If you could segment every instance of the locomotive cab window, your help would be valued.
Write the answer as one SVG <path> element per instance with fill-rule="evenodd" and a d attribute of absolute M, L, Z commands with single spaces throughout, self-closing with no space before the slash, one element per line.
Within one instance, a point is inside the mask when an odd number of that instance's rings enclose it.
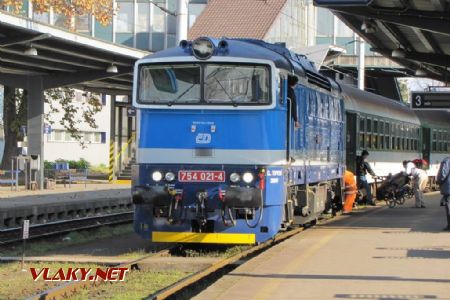
<path fill-rule="evenodd" d="M 270 67 L 265 65 L 241 64 L 235 64 L 225 63 L 221 64 L 207 63 L 175 63 L 171 64 L 157 64 L 141 65 L 139 69 L 138 88 L 138 102 L 145 104 L 190 105 L 269 105 L 271 101 L 271 90 Z"/>
<path fill-rule="evenodd" d="M 143 103 L 153 104 L 154 103 L 162 104 L 171 103 L 198 103 L 200 100 L 201 89 L 200 91 L 201 75 L 201 70 L 199 65 L 191 64 L 189 65 L 151 65 L 141 67 L 139 74 L 139 101 Z"/>
<path fill-rule="evenodd" d="M 259 104 L 268 104 L 270 91 L 269 80 L 269 72 L 267 67 L 261 66 L 231 65 L 205 65 L 205 82 L 204 87 L 205 101 L 208 103 L 224 103 L 231 104 L 236 103 Z"/>

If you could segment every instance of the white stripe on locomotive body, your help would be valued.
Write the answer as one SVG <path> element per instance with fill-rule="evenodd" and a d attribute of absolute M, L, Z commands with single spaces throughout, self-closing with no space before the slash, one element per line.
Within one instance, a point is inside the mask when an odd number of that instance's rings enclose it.
<path fill-rule="evenodd" d="M 199 157 L 195 156 L 195 149 L 145 148 L 137 148 L 137 163 L 144 164 L 144 163 L 151 164 L 230 164 L 253 165 L 282 165 L 286 163 L 286 150 L 249 150 L 213 149 L 212 156 L 208 157 L 201 156 Z"/>
<path fill-rule="evenodd" d="M 230 57 L 222 57 L 214 56 L 206 61 L 197 59 L 193 55 L 192 57 L 180 56 L 182 57 L 148 58 L 142 59 L 136 62 L 134 69 L 133 96 L 133 106 L 137 108 L 157 110 L 158 109 L 169 109 L 166 104 L 159 105 L 151 104 L 142 104 L 137 101 L 138 77 L 139 65 L 143 64 L 160 63 L 209 63 L 236 63 L 259 64 L 267 65 L 270 67 L 271 89 L 272 90 L 271 97 L 271 104 L 269 105 L 242 106 L 222 105 L 216 105 L 212 106 L 204 105 L 174 105 L 169 108 L 172 110 L 179 110 L 181 109 L 192 110 L 269 110 L 275 108 L 278 90 L 278 83 L 280 71 L 271 60 Z"/>

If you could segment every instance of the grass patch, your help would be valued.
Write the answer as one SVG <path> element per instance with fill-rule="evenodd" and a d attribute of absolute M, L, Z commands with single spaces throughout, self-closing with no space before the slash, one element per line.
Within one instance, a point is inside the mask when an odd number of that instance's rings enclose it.
<path fill-rule="evenodd" d="M 26 256 L 38 256 L 56 250 L 93 241 L 95 240 L 109 238 L 132 233 L 134 228 L 129 224 L 122 224 L 124 225 L 108 226 L 100 227 L 100 228 L 71 232 L 62 236 L 51 238 L 47 238 L 43 240 L 31 240 L 27 242 L 26 251 Z M 0 249 L 0 256 L 17 256 L 21 255 L 22 248 L 21 244 L 18 244 Z"/>
<path fill-rule="evenodd" d="M 98 299 L 123 300 L 142 299 L 157 291 L 174 283 L 191 274 L 190 273 L 175 271 L 154 272 L 135 271 L 127 273 L 124 282 L 108 283 L 100 283 L 96 286 L 88 290 L 81 290 L 78 294 L 67 298 L 71 300 Z"/>
<path fill-rule="evenodd" d="M 42 278 L 34 282 L 30 270 L 31 267 L 40 268 L 46 267 L 50 268 L 50 274 L 54 274 L 54 272 L 60 268 L 66 269 L 70 267 L 77 267 L 96 268 L 101 266 L 93 264 L 78 264 L 75 266 L 74 264 L 45 262 L 39 263 L 26 263 L 24 267 L 26 271 L 22 271 L 20 262 L 10 263 L 0 264 L 0 299 L 8 300 L 11 299 L 22 299 L 54 287 L 58 285 L 58 282 L 45 282 Z"/>

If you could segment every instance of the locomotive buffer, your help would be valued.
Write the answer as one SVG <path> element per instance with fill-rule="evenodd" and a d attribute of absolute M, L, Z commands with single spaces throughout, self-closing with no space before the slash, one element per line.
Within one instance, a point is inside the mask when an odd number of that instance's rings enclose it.
<path fill-rule="evenodd" d="M 411 108 L 417 110 L 435 110 L 450 109 L 450 92 L 413 92 L 411 102 Z"/>

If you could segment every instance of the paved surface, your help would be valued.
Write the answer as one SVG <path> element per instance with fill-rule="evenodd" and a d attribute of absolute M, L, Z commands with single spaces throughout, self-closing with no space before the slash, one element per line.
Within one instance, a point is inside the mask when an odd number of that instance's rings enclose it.
<path fill-rule="evenodd" d="M 64 189 L 63 185 L 58 185 L 54 190 L 44 190 L 32 191 L 28 190 L 12 191 L 10 189 L 3 187 L 0 190 L 0 209 L 5 208 L 23 206 L 28 206 L 31 204 L 50 204 L 70 201 L 85 200 L 102 199 L 122 197 L 130 197 L 131 193 L 130 186 L 126 185 L 102 184 L 88 184 L 85 188 L 84 184 L 73 185 L 70 189 L 68 186 Z"/>
<path fill-rule="evenodd" d="M 440 196 L 436 193 L 426 195 L 426 209 L 412 209 L 412 201 L 393 209 L 379 207 L 341 217 L 337 221 L 310 229 L 272 248 L 237 268 L 231 273 L 222 278 L 193 299 L 228 299 L 384 299 L 450 299 L 450 232 L 441 231 L 445 225 L 444 209 L 438 205 Z"/>

